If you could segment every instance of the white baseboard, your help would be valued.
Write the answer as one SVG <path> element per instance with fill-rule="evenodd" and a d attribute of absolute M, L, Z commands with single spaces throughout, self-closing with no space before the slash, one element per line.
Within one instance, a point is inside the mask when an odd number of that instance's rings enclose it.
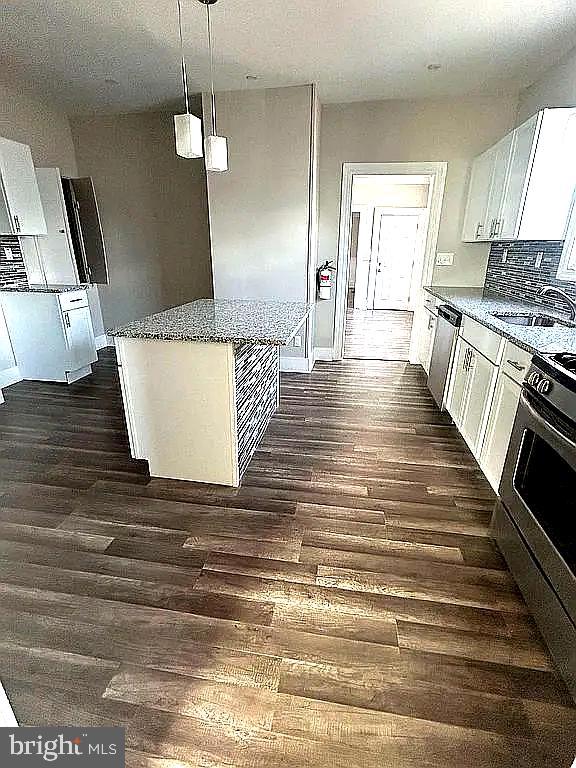
<path fill-rule="evenodd" d="M 0 371 L 0 389 L 7 387 L 22 380 L 22 377 L 18 368 L 19 367 L 14 366 Z"/>
<path fill-rule="evenodd" d="M 333 347 L 314 347 L 314 361 L 334 361 Z"/>
<path fill-rule="evenodd" d="M 300 357 L 280 357 L 280 370 L 284 372 L 294 372 L 309 373 L 312 367 L 310 358 Z"/>
<path fill-rule="evenodd" d="M 107 347 L 114 346 L 114 341 L 113 337 L 103 334 L 95 337 L 96 350 L 98 350 Z"/>

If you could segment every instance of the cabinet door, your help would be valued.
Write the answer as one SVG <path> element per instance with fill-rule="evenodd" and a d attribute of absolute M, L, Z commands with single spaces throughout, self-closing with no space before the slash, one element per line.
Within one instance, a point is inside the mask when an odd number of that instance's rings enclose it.
<path fill-rule="evenodd" d="M 435 315 L 428 311 L 424 312 L 426 324 L 423 336 L 421 358 L 423 367 L 426 373 L 429 373 L 434 338 L 437 319 Z"/>
<path fill-rule="evenodd" d="M 514 136 L 512 131 L 489 150 L 493 155 L 492 175 L 486 217 L 485 229 L 489 232 L 486 239 L 498 239 L 502 224 L 501 215 L 508 176 Z"/>
<path fill-rule="evenodd" d="M 79 282 L 78 277 L 64 199 L 60 172 L 58 168 L 38 168 L 36 172 L 40 194 L 46 220 L 47 232 L 46 236 L 38 238 L 38 246 L 47 282 L 57 284 L 75 284 Z"/>
<path fill-rule="evenodd" d="M 521 386 L 502 372 L 498 377 L 482 448 L 480 462 L 481 467 L 495 492 L 498 489 L 515 417 L 521 390 Z"/>
<path fill-rule="evenodd" d="M 477 455 L 481 442 L 487 409 L 490 405 L 493 395 L 494 381 L 498 370 L 496 366 L 471 347 L 471 353 L 468 363 L 468 375 L 469 379 L 461 419 L 460 430 L 472 452 Z"/>
<path fill-rule="evenodd" d="M 513 144 L 508 175 L 499 220 L 498 236 L 502 239 L 510 239 L 516 236 L 525 197 L 537 134 L 540 123 L 540 113 L 538 113 L 514 130 Z"/>
<path fill-rule="evenodd" d="M 473 161 L 462 233 L 462 240 L 466 242 L 482 241 L 488 239 L 489 232 L 486 225 L 487 221 L 487 211 L 494 160 L 494 153 L 489 150 L 476 157 Z"/>
<path fill-rule="evenodd" d="M 96 360 L 97 356 L 93 331 L 91 320 L 89 307 L 74 308 L 63 312 L 66 337 L 66 343 L 69 350 L 71 371 L 88 365 Z"/>
<path fill-rule="evenodd" d="M 0 143 L 0 171 L 6 204 L 10 215 L 11 231 L 1 234 L 34 235 L 46 234 L 46 224 L 43 211 L 30 149 L 27 145 L 1 138 Z"/>
<path fill-rule="evenodd" d="M 469 364 L 472 348 L 460 337 L 457 342 L 452 369 L 447 401 L 447 409 L 457 426 L 460 428 L 462 423 L 463 409 L 468 388 Z"/>

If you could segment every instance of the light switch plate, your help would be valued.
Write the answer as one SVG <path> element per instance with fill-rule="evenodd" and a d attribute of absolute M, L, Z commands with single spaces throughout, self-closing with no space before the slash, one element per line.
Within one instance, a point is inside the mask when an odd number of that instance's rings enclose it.
<path fill-rule="evenodd" d="M 436 254 L 436 258 L 435 262 L 437 266 L 449 266 L 453 265 L 454 257 L 455 254 L 452 252 L 442 253 L 444 252 L 439 252 Z"/>
<path fill-rule="evenodd" d="M 293 340 L 293 346 L 296 347 L 301 347 L 302 345 L 302 338 L 300 335 L 296 335 Z"/>

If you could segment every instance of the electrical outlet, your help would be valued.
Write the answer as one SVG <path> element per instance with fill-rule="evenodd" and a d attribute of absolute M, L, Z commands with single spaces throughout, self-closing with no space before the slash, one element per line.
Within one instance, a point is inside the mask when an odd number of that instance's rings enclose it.
<path fill-rule="evenodd" d="M 4 255 L 4 259 L 7 260 L 14 260 L 14 255 L 13 250 L 9 247 L 4 247 L 3 249 Z"/>
<path fill-rule="evenodd" d="M 504 249 L 502 254 L 501 261 L 502 264 L 506 264 L 507 263 L 508 253 L 508 249 Z"/>
<path fill-rule="evenodd" d="M 534 265 L 536 269 L 540 268 L 541 266 L 544 253 L 543 251 L 538 251 L 540 252 L 537 252 L 535 261 L 535 265 Z"/>
<path fill-rule="evenodd" d="M 293 340 L 293 346 L 296 347 L 301 347 L 302 345 L 302 338 L 300 335 L 296 335 Z"/>
<path fill-rule="evenodd" d="M 453 265 L 454 257 L 455 254 L 452 252 L 444 253 L 439 251 L 436 255 L 435 265 L 440 266 L 449 266 Z"/>

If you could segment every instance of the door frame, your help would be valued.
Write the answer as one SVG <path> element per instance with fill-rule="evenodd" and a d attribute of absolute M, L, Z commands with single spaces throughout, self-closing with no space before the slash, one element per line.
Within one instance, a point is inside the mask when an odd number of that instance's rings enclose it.
<path fill-rule="evenodd" d="M 334 325 L 333 360 L 342 360 L 344 351 L 347 288 L 353 176 L 358 175 L 425 175 L 431 177 L 431 192 L 429 200 L 429 219 L 420 286 L 431 283 L 433 271 L 447 171 L 447 162 L 424 162 L 358 163 L 344 162 L 342 166 L 341 197 L 336 283 Z M 415 309 L 409 352 L 409 363 L 418 363 L 420 342 L 425 323 L 423 301 Z"/>
<path fill-rule="evenodd" d="M 376 216 L 410 216 L 417 219 L 417 226 L 414 251 L 412 262 L 410 266 L 410 282 L 408 300 L 408 311 L 413 311 L 414 297 L 413 295 L 415 290 L 414 281 L 414 272 L 417 266 L 425 244 L 422 240 L 422 233 L 418 231 L 425 219 L 427 224 L 428 216 L 428 208 L 424 208 L 406 207 L 398 208 L 387 206 L 374 206 L 374 228 L 376 227 Z M 375 254 L 380 248 L 381 230 L 381 220 L 380 218 L 377 241 L 374 251 L 374 244 L 371 252 L 370 259 L 367 296 L 372 295 L 372 300 L 374 300 L 376 288 L 376 276 L 374 260 Z"/>

